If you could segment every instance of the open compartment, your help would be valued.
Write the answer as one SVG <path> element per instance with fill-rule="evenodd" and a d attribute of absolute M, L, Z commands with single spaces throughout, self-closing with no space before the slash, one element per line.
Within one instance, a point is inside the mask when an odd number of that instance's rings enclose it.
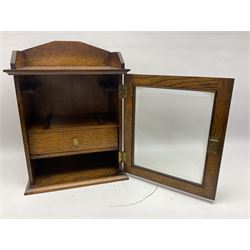
<path fill-rule="evenodd" d="M 47 191 L 53 191 L 57 190 L 62 189 L 68 186 L 73 187 L 102 183 L 112 181 L 128 179 L 125 175 L 119 175 L 118 168 L 118 151 L 107 151 L 105 152 L 91 153 L 72 156 L 52 157 L 51 158 L 37 159 L 32 160 L 32 165 L 34 178 L 34 182 L 30 184 L 26 191 L 26 195 L 27 194 L 37 193 Z"/>

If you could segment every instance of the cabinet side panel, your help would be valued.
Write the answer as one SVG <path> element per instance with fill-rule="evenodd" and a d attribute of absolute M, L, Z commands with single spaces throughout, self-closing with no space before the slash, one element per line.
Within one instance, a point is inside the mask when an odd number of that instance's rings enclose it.
<path fill-rule="evenodd" d="M 130 173 L 131 171 L 130 172 L 132 165 L 132 158 L 131 160 L 132 154 L 132 133 L 133 109 L 133 98 L 134 100 L 133 91 L 133 86 L 131 82 L 131 75 L 126 75 L 125 81 L 126 89 L 126 97 L 124 101 L 124 150 L 126 153 L 126 162 L 124 167 L 126 172 Z"/>
<path fill-rule="evenodd" d="M 23 141 L 25 154 L 27 167 L 30 183 L 33 183 L 33 177 L 30 159 L 29 152 L 29 148 L 28 144 L 27 133 L 25 123 L 25 116 L 23 106 L 23 101 L 21 95 L 20 89 L 20 85 L 19 78 L 16 76 L 14 76 L 15 87 L 17 102 L 19 114 L 20 123 L 21 127 Z"/>
<path fill-rule="evenodd" d="M 123 150 L 123 135 L 124 131 L 123 129 L 124 125 L 123 117 L 124 119 L 123 112 L 123 101 L 121 97 L 120 96 L 120 90 L 123 83 L 123 77 L 121 74 L 119 77 L 119 82 L 118 87 L 119 85 L 118 96 L 118 100 L 119 104 L 118 111 L 118 134 L 119 134 L 118 138 L 119 152 L 122 152 Z M 123 165 L 120 161 L 119 163 L 119 172 L 124 172 L 123 167 Z"/>

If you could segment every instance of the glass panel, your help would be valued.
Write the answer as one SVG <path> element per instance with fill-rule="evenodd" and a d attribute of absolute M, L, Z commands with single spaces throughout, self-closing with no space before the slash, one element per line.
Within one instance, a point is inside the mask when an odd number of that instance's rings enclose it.
<path fill-rule="evenodd" d="M 212 113 L 214 97 L 214 93 L 197 91 L 181 90 L 166 89 L 142 87 L 136 87 L 135 112 L 134 165 L 139 166 L 169 175 L 197 183 L 201 184 L 203 176 L 210 125 Z"/>

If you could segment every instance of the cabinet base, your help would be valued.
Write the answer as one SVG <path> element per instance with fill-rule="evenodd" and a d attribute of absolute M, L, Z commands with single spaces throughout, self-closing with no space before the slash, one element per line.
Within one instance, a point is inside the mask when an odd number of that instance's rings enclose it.
<path fill-rule="evenodd" d="M 40 193 L 56 191 L 67 189 L 80 187 L 93 185 L 107 183 L 118 181 L 127 180 L 129 179 L 127 175 L 123 174 L 122 175 L 112 176 L 98 178 L 90 180 L 76 181 L 72 182 L 62 183 L 44 186 L 39 186 L 33 185 L 28 182 L 24 195 L 28 195 Z"/>

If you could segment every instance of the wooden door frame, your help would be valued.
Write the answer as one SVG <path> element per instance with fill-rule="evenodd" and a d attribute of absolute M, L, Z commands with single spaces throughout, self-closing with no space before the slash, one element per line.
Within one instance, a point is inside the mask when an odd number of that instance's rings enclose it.
<path fill-rule="evenodd" d="M 125 171 L 133 175 L 186 192 L 213 200 L 215 199 L 221 161 L 229 112 L 234 79 L 228 78 L 197 77 L 144 75 L 133 75 L 129 74 L 125 76 L 126 91 L 125 106 L 125 141 L 124 139 L 126 156 Z M 135 87 L 141 87 L 162 88 L 211 92 L 215 93 L 214 104 L 210 129 L 208 145 L 214 142 L 210 139 L 215 139 L 219 141 L 218 145 L 217 152 L 207 152 L 206 157 L 202 184 L 199 184 L 161 173 L 148 169 L 139 166 L 135 166 L 133 162 L 134 142 L 135 94 Z"/>

